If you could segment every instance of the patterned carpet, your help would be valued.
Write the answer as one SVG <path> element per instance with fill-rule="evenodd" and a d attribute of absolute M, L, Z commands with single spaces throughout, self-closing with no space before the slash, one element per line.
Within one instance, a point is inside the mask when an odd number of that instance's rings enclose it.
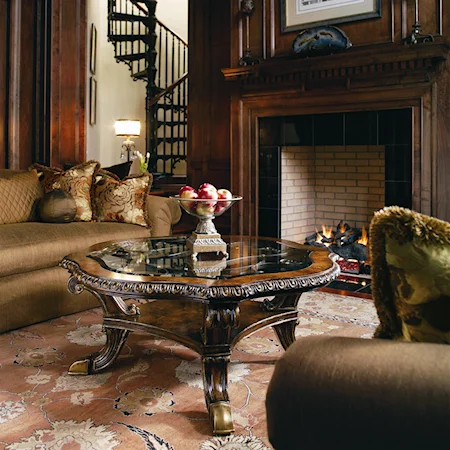
<path fill-rule="evenodd" d="M 70 363 L 99 349 L 105 340 L 101 328 L 101 310 L 95 309 L 45 322 L 0 335 L 0 449 L 11 450 L 39 449 L 68 450 L 82 449 L 99 450 L 117 449 L 178 450 L 262 450 L 271 449 L 267 436 L 265 417 L 265 394 L 275 363 L 283 351 L 271 329 L 262 330 L 241 341 L 233 353 L 229 374 L 229 392 L 232 404 L 236 433 L 227 437 L 212 437 L 203 396 L 200 360 L 195 353 L 173 342 L 132 333 L 116 364 L 103 373 L 82 377 L 69 376 L 66 371 Z M 298 339 L 304 336 L 324 334 L 370 338 L 378 321 L 371 300 L 341 296 L 317 291 L 302 295 L 299 303 L 300 321 L 296 332 Z"/>

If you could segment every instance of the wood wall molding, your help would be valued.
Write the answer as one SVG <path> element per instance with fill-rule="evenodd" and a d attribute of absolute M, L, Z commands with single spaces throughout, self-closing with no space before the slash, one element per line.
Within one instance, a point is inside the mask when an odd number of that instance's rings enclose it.
<path fill-rule="evenodd" d="M 37 81 L 35 52 L 32 44 L 35 39 L 35 22 L 37 2 L 26 3 L 22 0 L 11 0 L 9 14 L 9 58 L 8 76 L 9 80 L 8 91 L 9 96 L 8 103 L 8 111 L 6 115 L 8 119 L 7 162 L 7 166 L 14 169 L 25 168 L 31 164 L 33 151 L 33 141 L 35 122 L 35 105 L 33 101 Z"/>
<path fill-rule="evenodd" d="M 434 71 L 441 61 L 445 61 L 449 56 L 449 47 L 443 44 L 431 43 L 420 46 L 407 46 L 392 44 L 372 47 L 370 51 L 366 49 L 350 49 L 346 52 L 332 55 L 309 58 L 289 58 L 268 60 L 256 65 L 222 69 L 225 79 L 229 81 L 240 81 L 247 89 L 254 85 L 269 84 L 286 84 L 309 78 L 353 78 L 376 79 L 386 74 L 398 74 L 402 73 L 414 75 L 419 72 L 427 72 Z"/>
<path fill-rule="evenodd" d="M 0 168 L 26 169 L 32 163 L 38 161 L 45 164 L 62 167 L 67 162 L 75 163 L 85 161 L 85 69 L 86 27 L 86 0 L 7 0 L 0 0 Z"/>
<path fill-rule="evenodd" d="M 8 37 L 9 33 L 8 28 L 9 6 L 8 0 L 0 0 L 0 168 L 4 168 L 7 164 L 7 153 L 6 149 L 7 137 L 7 129 L 8 123 L 7 118 L 8 106 L 8 79 L 7 72 L 9 51 L 8 50 Z"/>
<path fill-rule="evenodd" d="M 69 2 L 64 0 L 53 0 L 52 19 L 51 94 L 51 140 L 50 144 L 51 164 L 55 166 L 63 167 L 65 163 L 76 163 L 84 161 L 86 153 L 85 142 L 85 101 L 86 57 L 86 0 L 73 0 Z"/>

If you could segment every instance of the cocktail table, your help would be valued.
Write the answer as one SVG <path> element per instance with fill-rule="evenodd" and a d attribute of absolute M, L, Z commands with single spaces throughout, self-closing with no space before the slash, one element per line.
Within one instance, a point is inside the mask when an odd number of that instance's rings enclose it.
<path fill-rule="evenodd" d="M 99 351 L 73 363 L 68 370 L 71 375 L 83 375 L 96 373 L 110 366 L 118 356 L 130 332 L 140 332 L 174 340 L 192 349 L 202 357 L 204 392 L 214 434 L 229 434 L 234 430 L 228 393 L 228 365 L 233 347 L 243 338 L 265 327 L 272 326 L 285 350 L 294 342 L 297 319 L 297 302 L 303 292 L 322 286 L 335 279 L 341 271 L 335 261 L 336 257 L 325 249 L 302 245 L 286 240 L 237 236 L 223 237 L 227 245 L 228 257 L 215 253 L 199 253 L 194 261 L 186 245 L 186 236 L 165 237 L 101 243 L 91 247 L 87 251 L 67 255 L 59 264 L 70 272 L 68 287 L 73 294 L 87 290 L 97 298 L 103 309 L 103 323 L 107 340 L 105 346 Z"/>

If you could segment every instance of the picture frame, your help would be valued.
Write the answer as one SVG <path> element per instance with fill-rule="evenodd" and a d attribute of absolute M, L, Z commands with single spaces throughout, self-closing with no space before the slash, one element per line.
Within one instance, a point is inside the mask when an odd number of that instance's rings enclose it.
<path fill-rule="evenodd" d="M 90 125 L 95 125 L 96 123 L 97 107 L 97 82 L 95 78 L 91 76 L 90 78 L 89 91 L 89 104 L 90 108 L 89 113 L 89 121 Z"/>
<path fill-rule="evenodd" d="M 97 48 L 97 30 L 94 24 L 92 22 L 91 26 L 90 35 L 90 71 L 92 75 L 95 75 L 96 71 Z"/>
<path fill-rule="evenodd" d="M 303 30 L 315 26 L 322 26 L 376 18 L 381 18 L 381 0 L 280 0 L 281 4 L 281 32 L 285 33 L 293 31 Z"/>

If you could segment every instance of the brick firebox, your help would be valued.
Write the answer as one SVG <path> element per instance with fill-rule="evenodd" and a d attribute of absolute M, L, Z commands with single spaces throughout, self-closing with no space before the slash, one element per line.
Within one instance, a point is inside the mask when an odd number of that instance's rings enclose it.
<path fill-rule="evenodd" d="M 378 145 L 349 145 L 347 146 L 289 146 L 281 148 L 281 238 L 303 242 L 306 236 L 322 226 L 335 228 L 341 219 L 358 228 L 368 227 L 374 212 L 385 205 L 385 147 Z"/>

